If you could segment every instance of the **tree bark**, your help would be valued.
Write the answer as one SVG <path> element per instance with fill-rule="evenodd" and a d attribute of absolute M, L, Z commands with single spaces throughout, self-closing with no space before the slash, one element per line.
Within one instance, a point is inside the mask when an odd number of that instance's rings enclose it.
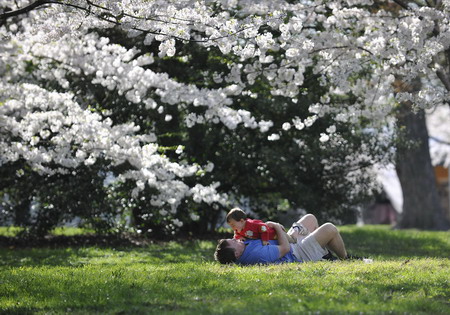
<path fill-rule="evenodd" d="M 413 112 L 410 104 L 402 104 L 398 117 L 398 124 L 399 130 L 402 130 L 405 142 L 397 146 L 397 154 L 396 169 L 401 185 L 403 193 L 403 209 L 398 226 L 400 228 L 414 228 L 432 230 L 446 230 L 450 228 L 449 222 L 446 218 L 442 207 L 437 189 L 436 180 L 433 167 L 431 161 L 428 142 L 428 133 L 426 125 L 424 110 L 420 110 L 417 114 Z"/>

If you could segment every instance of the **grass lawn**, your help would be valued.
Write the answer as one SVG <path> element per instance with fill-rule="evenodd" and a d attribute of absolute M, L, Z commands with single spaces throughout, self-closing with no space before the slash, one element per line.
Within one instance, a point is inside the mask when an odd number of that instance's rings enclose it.
<path fill-rule="evenodd" d="M 450 232 L 391 231 L 387 226 L 369 226 L 363 227 L 345 226 L 340 228 L 350 253 L 373 258 L 373 263 L 369 264 L 359 261 L 344 261 L 245 267 L 220 265 L 214 262 L 212 257 L 216 241 L 198 241 L 182 244 L 173 242 L 131 248 L 93 247 L 53 248 L 0 248 L 0 313 L 11 314 L 59 314 L 64 313 L 87 314 L 150 314 L 154 313 L 201 314 L 266 314 L 341 313 L 450 314 Z"/>

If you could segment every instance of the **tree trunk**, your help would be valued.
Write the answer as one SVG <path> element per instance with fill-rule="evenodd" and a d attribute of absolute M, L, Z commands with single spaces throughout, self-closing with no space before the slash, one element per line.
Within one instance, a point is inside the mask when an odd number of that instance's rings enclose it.
<path fill-rule="evenodd" d="M 449 229 L 450 225 L 444 214 L 439 198 L 434 171 L 431 161 L 428 142 L 428 133 L 425 118 L 425 113 L 421 109 L 417 114 L 413 113 L 410 104 L 402 104 L 398 118 L 398 129 L 402 130 L 405 142 L 397 146 L 397 154 L 396 169 L 401 185 L 403 193 L 403 209 L 398 226 L 400 228 L 412 228 L 438 230 L 445 230 Z"/>

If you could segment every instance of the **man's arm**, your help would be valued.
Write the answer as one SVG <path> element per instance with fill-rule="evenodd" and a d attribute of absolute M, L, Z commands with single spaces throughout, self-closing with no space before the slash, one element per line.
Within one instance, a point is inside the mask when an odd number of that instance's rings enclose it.
<path fill-rule="evenodd" d="M 278 242 L 279 243 L 278 247 L 280 258 L 287 254 L 290 250 L 290 245 L 285 231 L 283 226 L 281 224 L 273 222 L 267 222 L 266 224 L 270 227 L 274 228 L 277 234 Z"/>

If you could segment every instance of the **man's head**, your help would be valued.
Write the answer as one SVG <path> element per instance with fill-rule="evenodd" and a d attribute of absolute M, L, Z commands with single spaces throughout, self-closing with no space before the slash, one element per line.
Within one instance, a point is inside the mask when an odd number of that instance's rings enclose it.
<path fill-rule="evenodd" d="M 233 208 L 227 215 L 226 220 L 227 218 L 227 222 L 234 231 L 240 232 L 244 229 L 245 225 L 245 220 L 247 217 L 244 211 L 238 208 Z"/>
<path fill-rule="evenodd" d="M 215 260 L 222 264 L 230 264 L 236 262 L 237 260 L 242 254 L 245 248 L 245 244 L 241 241 L 234 239 L 221 239 L 218 244 L 216 248 L 214 256 Z"/>

